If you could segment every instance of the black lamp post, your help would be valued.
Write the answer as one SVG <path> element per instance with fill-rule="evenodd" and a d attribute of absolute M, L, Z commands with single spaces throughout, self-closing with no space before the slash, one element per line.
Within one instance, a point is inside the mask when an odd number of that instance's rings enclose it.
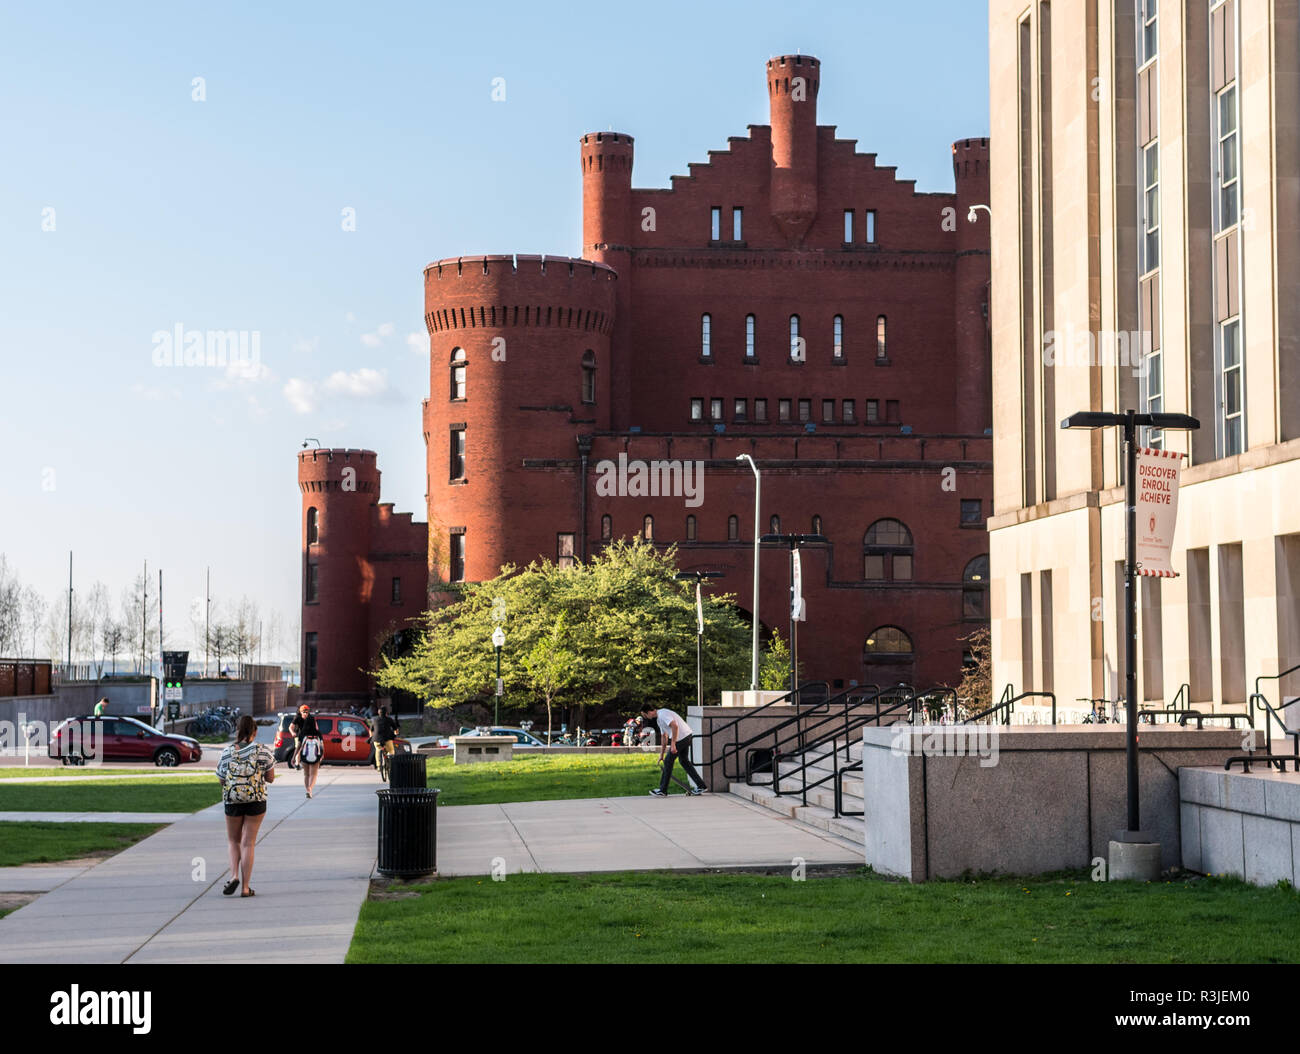
<path fill-rule="evenodd" d="M 496 678 L 494 712 L 494 724 L 499 725 L 499 702 L 504 689 L 501 677 L 501 656 L 502 648 L 505 642 L 505 634 L 503 628 L 499 625 L 494 628 L 491 639 L 496 653 Z"/>
<path fill-rule="evenodd" d="M 791 657 L 790 680 L 790 693 L 795 693 L 797 689 L 797 625 L 794 609 L 794 552 L 806 545 L 824 545 L 829 543 L 828 539 L 820 534 L 766 534 L 761 539 L 761 544 L 770 546 L 785 545 L 789 550 L 790 596 L 789 624 Z"/>
<path fill-rule="evenodd" d="M 702 675 L 702 647 L 704 635 L 704 625 L 702 615 L 697 623 L 697 705 L 702 708 L 704 704 L 704 699 Z M 719 578 L 724 576 L 722 572 L 701 571 L 688 571 L 675 574 L 676 580 L 691 581 L 696 582 L 696 594 L 697 604 L 702 604 L 700 593 L 701 584 L 706 579 Z"/>
<path fill-rule="evenodd" d="M 1140 832 L 1137 719 L 1136 657 L 1137 647 L 1136 609 L 1137 542 L 1136 519 L 1136 452 L 1138 427 L 1150 427 L 1165 430 L 1198 430 L 1201 422 L 1189 415 L 1168 413 L 1140 413 L 1128 410 L 1123 412 L 1077 412 L 1061 422 L 1062 429 L 1094 429 L 1108 427 L 1123 427 L 1126 460 L 1125 485 L 1126 492 L 1125 631 L 1126 640 L 1125 653 L 1126 684 L 1127 831 L 1116 835 L 1116 841 L 1147 842 L 1152 840 Z"/>

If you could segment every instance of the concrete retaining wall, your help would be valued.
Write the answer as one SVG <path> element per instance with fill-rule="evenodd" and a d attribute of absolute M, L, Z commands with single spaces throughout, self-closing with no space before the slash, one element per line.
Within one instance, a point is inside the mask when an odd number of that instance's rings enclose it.
<path fill-rule="evenodd" d="M 1180 770 L 1182 861 L 1184 868 L 1208 874 L 1232 874 L 1258 885 L 1270 885 L 1285 879 L 1300 888 L 1300 776 L 1293 772 L 1282 774 L 1255 765 L 1251 774 L 1217 768 L 1184 768 Z"/>
<path fill-rule="evenodd" d="M 952 744 L 918 730 L 865 728 L 863 735 L 866 862 L 877 870 L 914 881 L 972 873 L 1031 874 L 1089 867 L 1096 858 L 1106 858 L 1112 833 L 1126 826 L 1126 761 L 1124 726 L 979 726 L 996 734 L 996 763 L 985 766 L 980 756 L 953 756 Z M 1162 727 L 1142 728 L 1139 766 L 1141 823 L 1162 844 L 1162 868 L 1181 864 L 1179 769 L 1188 766 L 1221 765 L 1227 757 L 1241 753 L 1245 730 Z M 942 726 L 950 737 L 964 726 Z"/>

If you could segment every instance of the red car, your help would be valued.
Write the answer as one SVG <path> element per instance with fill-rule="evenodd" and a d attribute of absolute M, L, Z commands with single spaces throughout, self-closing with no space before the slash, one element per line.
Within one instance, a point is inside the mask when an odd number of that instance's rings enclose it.
<path fill-rule="evenodd" d="M 370 728 L 365 719 L 354 714 L 333 712 L 314 711 L 313 715 L 321 732 L 324 745 L 323 762 L 331 763 L 373 764 L 374 759 Z M 289 761 L 295 746 L 290 727 L 296 713 L 281 714 L 273 747 L 276 762 Z M 411 752 L 410 743 L 398 737 L 395 742 L 397 752 Z"/>
<path fill-rule="evenodd" d="M 160 767 L 173 767 L 183 763 L 198 762 L 202 756 L 202 746 L 191 737 L 161 732 L 134 718 L 110 715 L 87 715 L 65 721 L 52 734 L 47 753 L 52 758 L 59 758 L 63 764 L 84 764 L 88 759 L 103 760 L 150 761 Z"/>

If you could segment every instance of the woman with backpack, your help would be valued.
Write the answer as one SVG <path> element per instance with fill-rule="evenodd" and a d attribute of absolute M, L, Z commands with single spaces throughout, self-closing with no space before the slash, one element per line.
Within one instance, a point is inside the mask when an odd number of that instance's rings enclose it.
<path fill-rule="evenodd" d="M 243 715 L 238 719 L 235 741 L 222 751 L 216 769 L 217 778 L 221 781 L 227 832 L 231 880 L 223 887 L 223 894 L 229 896 L 242 881 L 242 898 L 256 895 L 249 884 L 254 860 L 254 851 L 258 833 L 266 812 L 267 784 L 273 782 L 275 777 L 273 753 L 264 745 L 256 743 L 257 725 L 251 715 Z"/>
<path fill-rule="evenodd" d="M 303 772 L 304 785 L 307 799 L 312 797 L 324 751 L 323 740 L 315 718 L 305 702 L 299 707 L 298 712 L 290 726 L 290 730 L 298 744 L 295 756 Z"/>

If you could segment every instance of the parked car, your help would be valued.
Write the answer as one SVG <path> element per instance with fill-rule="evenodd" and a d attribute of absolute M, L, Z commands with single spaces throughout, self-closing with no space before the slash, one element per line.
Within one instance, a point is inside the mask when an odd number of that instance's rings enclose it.
<path fill-rule="evenodd" d="M 374 764 L 374 748 L 368 723 L 356 714 L 318 711 L 313 714 L 321 734 L 324 746 L 323 763 Z M 296 714 L 292 712 L 281 715 L 273 747 L 276 762 L 287 762 L 293 753 L 295 744 L 290 728 Z M 413 749 L 408 741 L 399 737 L 395 741 L 397 753 L 410 753 Z"/>
<path fill-rule="evenodd" d="M 83 764 L 90 758 L 109 760 L 151 761 L 159 767 L 170 767 L 199 761 L 202 756 L 202 745 L 189 736 L 165 733 L 131 717 L 108 715 L 86 715 L 63 722 L 52 733 L 47 754 L 52 758 L 59 758 L 63 764 Z"/>
<path fill-rule="evenodd" d="M 498 726 L 487 729 L 486 734 L 497 736 L 513 736 L 518 746 L 542 747 L 547 746 L 545 742 L 534 734 L 519 727 L 503 726 Z M 481 734 L 477 728 L 470 728 L 458 733 L 462 736 L 477 736 Z M 451 737 L 440 737 L 437 742 L 438 747 L 451 747 Z"/>

